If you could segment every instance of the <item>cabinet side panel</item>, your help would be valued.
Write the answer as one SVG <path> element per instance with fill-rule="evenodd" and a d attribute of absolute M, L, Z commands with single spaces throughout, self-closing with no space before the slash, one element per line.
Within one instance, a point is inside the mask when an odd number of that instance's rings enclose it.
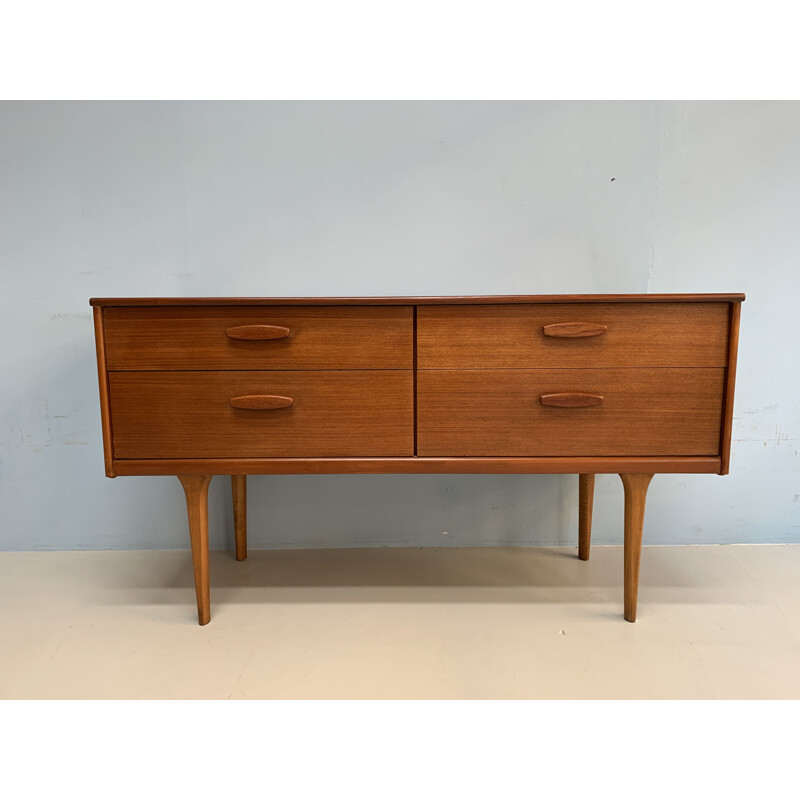
<path fill-rule="evenodd" d="M 741 302 L 732 302 L 730 308 L 730 322 L 728 355 L 724 402 L 720 453 L 721 459 L 720 474 L 725 475 L 729 473 L 735 383 L 737 362 L 741 306 Z"/>
<path fill-rule="evenodd" d="M 110 410 L 110 404 L 106 355 L 105 337 L 103 309 L 99 307 L 94 307 L 93 312 L 96 348 L 101 417 L 105 467 L 107 477 L 115 477 L 116 473 L 114 469 L 113 444 Z"/>

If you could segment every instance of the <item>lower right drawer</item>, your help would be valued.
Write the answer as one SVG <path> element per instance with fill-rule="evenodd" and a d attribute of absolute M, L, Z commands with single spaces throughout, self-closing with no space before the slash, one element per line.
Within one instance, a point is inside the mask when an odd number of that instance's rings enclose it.
<path fill-rule="evenodd" d="M 714 456 L 719 455 L 725 368 L 626 368 L 622 369 L 426 370 L 418 371 L 417 416 L 417 455 L 422 456 L 520 456 Z"/>

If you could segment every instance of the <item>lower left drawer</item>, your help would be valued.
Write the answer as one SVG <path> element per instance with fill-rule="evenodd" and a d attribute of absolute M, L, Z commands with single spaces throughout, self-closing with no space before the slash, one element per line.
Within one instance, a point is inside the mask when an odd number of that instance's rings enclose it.
<path fill-rule="evenodd" d="M 119 459 L 285 457 L 348 457 L 413 456 L 413 375 L 411 370 L 332 370 L 328 371 L 184 371 L 174 372 L 130 371 L 109 373 L 110 406 L 114 456 Z"/>

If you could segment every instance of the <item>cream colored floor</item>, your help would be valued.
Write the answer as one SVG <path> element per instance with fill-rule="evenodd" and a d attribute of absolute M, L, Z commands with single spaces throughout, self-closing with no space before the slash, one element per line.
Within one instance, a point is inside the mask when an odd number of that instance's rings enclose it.
<path fill-rule="evenodd" d="M 731 698 L 800 698 L 800 545 L 766 546 L 646 547 L 643 555 L 638 623 L 622 620 L 622 552 L 620 547 L 594 547 L 590 563 L 579 562 L 575 548 L 488 549 L 411 549 L 258 551 L 239 564 L 226 552 L 212 552 L 212 623 L 197 626 L 189 552 L 0 553 L 0 698 Z"/>

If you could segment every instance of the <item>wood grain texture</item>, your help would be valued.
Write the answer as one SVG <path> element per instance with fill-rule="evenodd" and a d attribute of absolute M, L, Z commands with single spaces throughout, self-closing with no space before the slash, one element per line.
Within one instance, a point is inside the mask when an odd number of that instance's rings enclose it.
<path fill-rule="evenodd" d="M 109 375 L 115 452 L 119 458 L 179 458 L 405 456 L 413 455 L 413 380 L 411 370 L 349 371 L 325 371 L 114 372 Z M 294 398 L 293 406 L 267 412 L 233 409 L 229 398 L 249 394 L 275 394 Z"/>
<path fill-rule="evenodd" d="M 727 370 L 724 395 L 724 409 L 720 449 L 721 461 L 720 474 L 725 475 L 729 473 L 735 387 L 741 307 L 741 303 L 733 303 L 730 309 L 730 326 Z"/>
<path fill-rule="evenodd" d="M 636 622 L 641 552 L 647 489 L 653 476 L 652 474 L 620 474 L 624 489 L 624 619 L 630 622 Z"/>
<path fill-rule="evenodd" d="M 724 369 L 669 369 L 543 370 L 422 370 L 418 376 L 418 453 L 422 456 L 667 456 L 718 456 Z M 603 395 L 604 405 L 587 408 L 551 408 L 540 405 L 539 398 L 542 394 L 578 391 Z"/>
<path fill-rule="evenodd" d="M 210 307 L 110 308 L 105 311 L 109 370 L 123 370 L 366 369 L 411 369 L 413 362 L 413 312 L 411 307 L 372 307 L 360 308 L 267 306 L 259 308 Z M 291 331 L 288 337 L 269 340 L 238 340 L 229 338 L 225 332 L 232 328 L 257 324 L 285 327 Z"/>
<path fill-rule="evenodd" d="M 728 303 L 690 304 L 614 303 L 582 305 L 517 305 L 431 306 L 419 308 L 417 314 L 417 360 L 419 369 L 498 369 L 640 367 L 724 367 L 728 359 Z M 584 338 L 553 338 L 542 333 L 545 326 L 572 321 L 585 321 L 589 317 L 594 324 L 606 325 L 608 331 L 606 335 Z"/>
<path fill-rule="evenodd" d="M 540 403 L 545 406 L 564 408 L 581 408 L 602 405 L 604 401 L 603 395 L 575 392 L 570 392 L 566 393 L 553 393 L 540 396 Z"/>
<path fill-rule="evenodd" d="M 111 426 L 110 403 L 106 362 L 106 352 L 104 328 L 104 311 L 96 306 L 93 310 L 93 318 L 95 337 L 101 419 L 105 469 L 105 474 L 109 477 L 115 477 L 112 430 Z"/>
<path fill-rule="evenodd" d="M 595 475 L 591 474 L 579 474 L 579 535 L 578 556 L 580 560 L 589 561 L 590 552 Z"/>
<path fill-rule="evenodd" d="M 131 307 L 154 306 L 200 306 L 319 305 L 339 305 L 349 306 L 382 305 L 476 304 L 493 303 L 513 304 L 526 303 L 645 302 L 650 303 L 673 302 L 699 303 L 710 302 L 741 302 L 746 299 L 743 293 L 657 293 L 651 294 L 592 294 L 444 296 L 320 297 L 285 297 L 281 298 L 227 297 L 210 298 L 200 297 L 160 297 L 90 298 L 90 306 L 127 306 Z"/>
<path fill-rule="evenodd" d="M 246 491 L 247 485 L 247 479 L 245 475 L 231 475 L 235 547 L 235 554 L 236 560 L 244 560 L 247 556 L 247 495 Z"/>
<path fill-rule="evenodd" d="M 587 322 L 576 322 L 557 323 L 545 325 L 542 329 L 542 333 L 547 337 L 564 338 L 584 338 L 596 336 L 605 335 L 608 329 L 606 325 Z"/>
<path fill-rule="evenodd" d="M 206 625 L 210 620 L 209 538 L 208 523 L 208 490 L 212 475 L 177 475 L 185 491 L 187 508 L 199 625 Z"/>
<path fill-rule="evenodd" d="M 622 471 L 668 473 L 718 473 L 720 465 L 720 457 L 538 457 L 520 458 L 498 457 L 412 457 L 378 458 L 361 457 L 345 458 L 237 458 L 211 459 L 124 459 L 114 462 L 118 475 L 163 475 L 212 473 L 216 474 L 269 475 L 294 474 L 570 474 L 585 472 L 608 474 Z"/>

